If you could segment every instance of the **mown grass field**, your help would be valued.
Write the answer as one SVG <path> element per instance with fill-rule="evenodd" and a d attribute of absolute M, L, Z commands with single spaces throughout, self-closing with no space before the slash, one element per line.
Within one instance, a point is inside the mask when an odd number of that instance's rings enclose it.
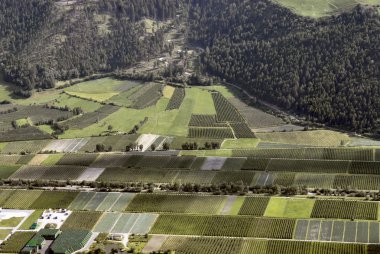
<path fill-rule="evenodd" d="M 85 112 L 92 112 L 100 108 L 102 105 L 99 103 L 88 100 L 83 99 L 68 95 L 68 94 L 63 93 L 51 103 L 53 105 L 63 107 L 67 106 L 71 109 L 78 107 L 79 107 Z"/>
<path fill-rule="evenodd" d="M 99 101 L 105 101 L 121 92 L 120 88 L 125 85 L 126 85 L 127 81 L 122 81 L 116 80 L 109 78 L 104 78 L 100 79 L 84 82 L 80 83 L 65 89 L 65 92 L 71 95 L 77 96 L 82 98 L 94 100 Z"/>
<path fill-rule="evenodd" d="M 279 143 L 299 145 L 317 146 L 330 147 L 328 146 L 334 147 L 344 145 L 350 141 L 350 139 L 347 134 L 343 134 L 339 132 L 332 131 L 326 130 L 316 130 L 314 131 L 301 131 L 289 132 L 267 133 L 257 133 L 255 134 L 261 141 Z"/>
<path fill-rule="evenodd" d="M 294 218 L 310 218 L 313 208 L 315 200 L 308 199 L 276 198 L 271 198 L 265 211 L 264 216 L 269 217 L 273 217 Z"/>

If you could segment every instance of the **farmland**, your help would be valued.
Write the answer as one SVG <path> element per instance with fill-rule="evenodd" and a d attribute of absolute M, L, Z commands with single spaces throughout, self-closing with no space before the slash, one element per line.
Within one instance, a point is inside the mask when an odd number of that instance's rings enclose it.
<path fill-rule="evenodd" d="M 73 212 L 69 217 L 64 223 L 61 228 L 62 229 L 64 230 L 69 229 L 76 229 L 87 230 L 91 231 L 91 230 L 97 222 L 101 216 L 102 214 L 98 212 Z"/>
<path fill-rule="evenodd" d="M 195 213 L 214 214 L 218 213 L 225 198 L 224 197 L 210 196 L 186 195 L 152 195 L 138 194 L 127 207 L 127 211 L 140 212 L 152 212 L 175 213 Z"/>
<path fill-rule="evenodd" d="M 1 253 L 19 253 L 21 250 L 26 244 L 34 235 L 36 233 L 32 232 L 20 232 L 22 231 L 14 233 L 5 243 L 1 245 L 0 250 Z"/>
<path fill-rule="evenodd" d="M 202 216 L 180 215 L 160 215 L 151 232 L 157 234 L 191 235 L 218 236 L 249 237 L 291 239 L 294 226 L 295 226 L 295 220 L 291 219 L 278 219 L 247 217 L 215 216 Z"/>
<path fill-rule="evenodd" d="M 38 140 L 22 139 L 17 128 L 2 134 L 6 142 L 0 143 L 0 175 L 6 188 L 48 185 L 67 186 L 60 190 L 30 190 L 0 189 L 0 208 L 32 210 L 18 230 L 28 230 L 46 209 L 64 208 L 70 210 L 61 227 L 64 232 L 77 232 L 81 239 L 87 239 L 89 232 L 121 234 L 154 234 L 146 239 L 154 251 L 171 249 L 179 253 L 229 253 L 250 254 L 254 248 L 255 253 L 311 253 L 316 254 L 367 253 L 367 243 L 380 243 L 378 222 L 380 211 L 377 201 L 366 201 L 361 197 L 344 197 L 346 192 L 362 191 L 368 200 L 374 198 L 380 184 L 379 167 L 379 149 L 375 146 L 358 146 L 347 134 L 328 130 L 303 130 L 302 126 L 286 125 L 281 119 L 249 106 L 235 96 L 234 91 L 219 86 L 205 87 L 177 87 L 156 83 L 146 83 L 100 79 L 63 88 L 64 92 L 53 93 L 41 101 L 46 104 L 73 109 L 79 107 L 84 111 L 74 117 L 69 110 L 69 119 L 58 122 L 70 128 L 53 139 L 49 134 L 36 130 L 35 126 L 25 128 L 25 132 L 35 132 Z M 20 222 L 20 218 L 0 218 L 0 225 L 14 225 Z M 126 151 L 131 144 L 143 145 L 142 151 Z M 251 128 L 268 127 L 272 131 L 253 133 Z M 185 151 L 187 144 L 196 143 L 197 149 Z M 164 141 L 170 146 L 170 151 L 162 151 Z M 30 120 L 33 126 L 39 118 L 35 116 Z M 105 84 L 104 93 L 99 89 L 98 84 Z M 80 187 L 92 187 L 87 191 L 78 191 Z M 39 111 L 44 106 L 37 104 L 34 109 Z M 288 191 L 294 191 L 302 195 L 294 196 Z M 11 233 L 4 230 L 2 239 Z M 18 122 L 26 121 L 26 117 L 19 117 Z M 40 129 L 48 131 L 49 124 Z M 325 193 L 334 193 L 334 199 Z"/>
<path fill-rule="evenodd" d="M 185 89 L 183 88 L 175 88 L 174 92 L 171 97 L 166 109 L 167 110 L 179 109 L 185 97 Z"/>

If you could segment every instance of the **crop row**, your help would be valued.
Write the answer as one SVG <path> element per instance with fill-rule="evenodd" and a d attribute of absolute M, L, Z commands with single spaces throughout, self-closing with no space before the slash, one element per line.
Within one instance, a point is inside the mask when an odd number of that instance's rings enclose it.
<path fill-rule="evenodd" d="M 154 84 L 144 85 L 145 86 L 149 86 L 144 93 L 138 95 L 140 96 L 136 97 L 134 102 L 132 106 L 130 107 L 137 109 L 143 109 L 150 106 L 155 105 L 162 95 L 162 85 L 157 83 L 152 83 Z M 138 92 L 134 95 L 136 95 L 140 92 Z"/>
<path fill-rule="evenodd" d="M 255 138 L 255 136 L 254 134 L 249 127 L 245 122 L 241 122 L 243 123 L 232 123 L 230 124 L 235 134 L 236 138 Z"/>
<path fill-rule="evenodd" d="M 100 218 L 102 214 L 101 212 L 97 212 L 79 211 L 74 211 L 66 220 L 62 226 L 61 227 L 62 230 L 72 229 L 76 229 L 87 230 L 91 231 L 92 229 L 96 224 Z"/>
<path fill-rule="evenodd" d="M 233 105 L 222 95 L 218 92 L 214 92 L 213 91 L 212 96 L 217 114 L 217 121 L 220 122 L 245 122 L 244 119 Z"/>
<path fill-rule="evenodd" d="M 82 129 L 94 124 L 97 123 L 110 115 L 120 109 L 117 106 L 105 105 L 93 112 L 86 113 L 81 116 L 65 121 L 64 124 L 65 125 L 69 126 L 70 129 Z"/>
<path fill-rule="evenodd" d="M 227 127 L 228 128 L 212 128 L 194 127 L 190 127 L 189 130 L 188 137 L 191 138 L 204 138 L 217 139 L 234 138 L 234 136 L 231 129 Z"/>
<path fill-rule="evenodd" d="M 295 224 L 295 219 L 282 219 L 260 218 L 246 216 L 242 217 L 230 216 L 207 216 L 177 215 L 160 215 L 157 221 L 150 232 L 156 234 L 190 235 L 219 236 L 248 237 L 290 239 L 292 238 L 292 234 Z"/>
<path fill-rule="evenodd" d="M 155 194 L 156 195 L 148 194 L 137 194 L 130 204 L 128 206 L 126 210 L 133 212 L 153 212 L 176 213 L 189 213 L 212 214 L 217 214 L 221 207 L 226 197 L 220 196 L 198 195 L 177 195 Z"/>
<path fill-rule="evenodd" d="M 217 122 L 216 115 L 192 115 L 189 124 L 189 126 L 194 127 L 227 127 L 229 126 L 225 123 Z"/>
<path fill-rule="evenodd" d="M 172 96 L 167 106 L 166 110 L 170 110 L 179 109 L 185 97 L 185 89 L 183 88 L 176 87 Z"/>
<path fill-rule="evenodd" d="M 311 216 L 313 218 L 329 218 L 352 219 L 377 220 L 378 215 L 378 204 L 374 202 L 349 201 L 339 200 L 317 200 L 313 208 Z"/>
<path fill-rule="evenodd" d="M 329 160 L 343 160 L 366 161 L 374 161 L 373 149 L 361 149 L 339 148 L 291 148 L 287 149 L 247 149 L 233 150 L 232 156 L 237 157 L 244 157 L 267 158 L 278 158 L 301 159 Z"/>
<path fill-rule="evenodd" d="M 362 244 L 325 242 L 309 242 L 303 241 L 281 240 L 252 239 L 217 237 L 203 237 L 169 236 L 161 247 L 162 251 L 173 250 L 177 253 L 187 254 L 194 253 L 223 254 L 228 254 L 232 253 L 241 254 L 276 254 L 280 253 L 303 254 L 366 254 L 372 252 L 367 252 L 367 246 Z M 373 246 L 368 248 L 374 248 Z"/>

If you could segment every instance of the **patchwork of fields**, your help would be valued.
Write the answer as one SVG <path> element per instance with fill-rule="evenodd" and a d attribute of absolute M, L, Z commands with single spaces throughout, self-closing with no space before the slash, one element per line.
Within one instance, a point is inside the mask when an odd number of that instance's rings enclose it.
<path fill-rule="evenodd" d="M 81 83 L 52 91 L 39 92 L 19 105 L 0 105 L 0 179 L 3 187 L 0 191 L 0 206 L 4 209 L 21 209 L 29 213 L 22 218 L 0 218 L 0 241 L 7 239 L 0 247 L 0 253 L 18 253 L 36 232 L 31 227 L 36 221 L 38 226 L 44 226 L 55 218 L 41 219 L 48 213 L 61 213 L 64 218 L 57 224 L 67 235 L 76 231 L 79 237 L 90 238 L 92 232 L 110 234 L 150 234 L 142 244 L 146 253 L 170 249 L 183 254 L 203 253 L 218 254 L 228 253 L 251 254 L 305 253 L 312 254 L 371 254 L 380 252 L 380 209 L 376 197 L 380 184 L 380 149 L 376 141 L 351 138 L 346 134 L 325 130 L 305 131 L 304 127 L 285 124 L 283 120 L 252 108 L 235 97 L 234 93 L 222 86 L 192 87 L 169 86 L 162 83 L 144 83 L 106 78 Z M 67 186 L 58 190 L 46 190 L 35 187 L 52 185 Z M 57 121 L 65 131 L 61 133 L 53 133 L 57 126 L 50 126 Z M 254 134 L 251 128 L 268 127 L 263 133 Z M 78 192 L 78 185 L 95 188 Z M 21 185 L 30 189 L 6 189 Z M 291 196 L 292 190 L 305 196 Z M 360 197 L 354 198 L 352 193 L 360 193 Z M 20 128 L 25 123 L 33 126 Z M 333 196 L 323 196 L 328 192 Z"/>
<path fill-rule="evenodd" d="M 380 243 L 380 223 L 376 221 L 379 213 L 378 203 L 358 200 L 315 199 L 256 196 L 249 196 L 229 199 L 234 196 L 161 194 L 144 194 L 85 192 L 42 191 L 7 190 L 0 190 L 0 206 L 5 208 L 30 209 L 67 208 L 72 211 L 61 226 L 61 230 L 86 230 L 96 232 L 120 234 L 154 234 L 151 240 L 156 242 L 146 245 L 154 251 L 163 250 L 167 248 L 175 248 L 181 252 L 195 249 L 201 251 L 205 248 L 213 248 L 211 253 L 224 253 L 228 250 L 237 253 L 251 253 L 248 249 L 256 246 L 263 253 L 274 253 L 282 248 L 314 249 L 315 253 L 342 253 L 331 250 L 323 252 L 331 248 L 337 248 L 344 253 L 367 253 L 368 243 L 375 244 Z M 347 210 L 346 203 L 351 203 L 359 206 L 354 210 L 372 214 L 371 218 L 357 217 L 353 220 L 341 220 L 346 218 L 344 214 Z M 329 213 L 331 219 L 311 219 L 320 208 L 319 202 L 323 203 L 327 202 L 336 209 L 330 211 L 322 209 L 324 213 Z M 41 210 L 37 210 L 35 214 L 26 209 L 27 213 L 24 228 L 28 226 L 41 215 Z M 14 240 L 12 235 L 0 249 L 3 253 Z M 334 211 L 340 211 L 341 215 L 334 215 Z M 32 236 L 34 231 L 25 231 Z M 0 228 L 3 221 L 0 217 Z M 374 208 L 369 210 L 366 206 Z M 15 233 L 20 234 L 21 230 Z"/>

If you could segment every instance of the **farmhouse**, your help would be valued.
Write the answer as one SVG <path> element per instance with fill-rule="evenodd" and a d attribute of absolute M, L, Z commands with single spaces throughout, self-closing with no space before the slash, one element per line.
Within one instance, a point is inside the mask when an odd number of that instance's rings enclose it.
<path fill-rule="evenodd" d="M 54 241 L 61 233 L 61 231 L 57 229 L 41 229 L 25 246 L 20 253 L 24 254 L 39 253 L 41 249 L 43 249 L 47 243 L 47 241 Z"/>

